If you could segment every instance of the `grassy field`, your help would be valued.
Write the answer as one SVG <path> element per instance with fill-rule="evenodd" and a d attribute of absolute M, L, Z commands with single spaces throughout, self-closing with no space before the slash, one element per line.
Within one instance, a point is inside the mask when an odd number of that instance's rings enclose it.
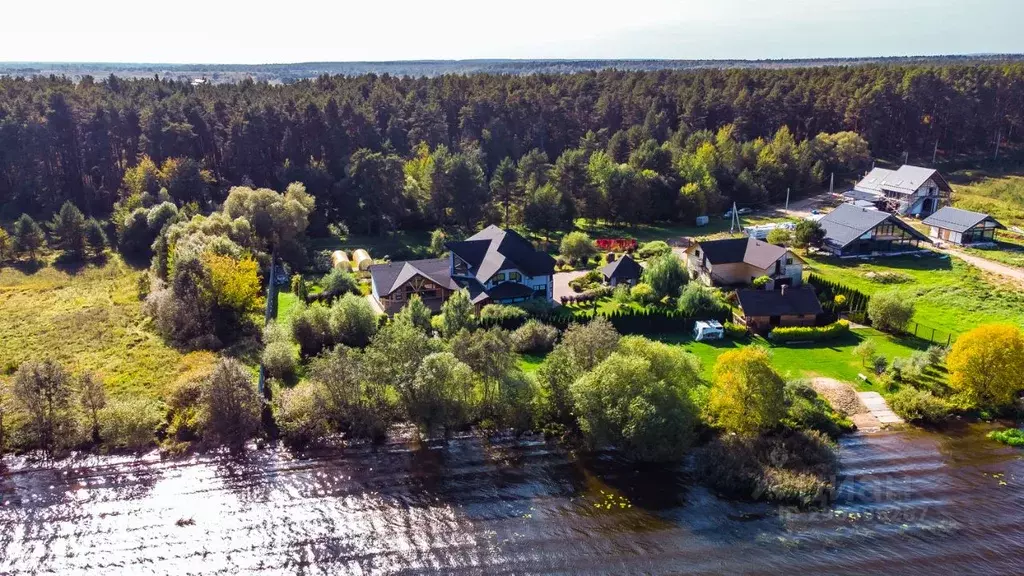
<path fill-rule="evenodd" d="M 115 256 L 103 265 L 88 265 L 71 273 L 49 266 L 29 274 L 9 267 L 0 269 L 0 371 L 6 379 L 22 361 L 51 358 L 60 361 L 73 372 L 93 370 L 102 376 L 109 391 L 115 394 L 140 394 L 152 397 L 161 397 L 169 383 L 206 371 L 215 362 L 215 355 L 208 352 L 182 353 L 168 346 L 154 333 L 142 311 L 137 288 L 140 272 L 132 269 Z"/>
<path fill-rule="evenodd" d="M 874 378 L 869 368 L 862 365 L 860 360 L 853 355 L 853 349 L 865 339 L 873 339 L 877 347 L 877 353 L 889 359 L 909 357 L 914 351 L 927 349 L 929 342 L 914 338 L 896 338 L 870 328 L 854 329 L 848 336 L 829 342 L 772 346 L 764 338 L 756 337 L 749 342 L 739 342 L 729 339 L 712 342 L 696 342 L 688 338 L 669 338 L 663 340 L 679 344 L 702 360 L 705 377 L 709 379 L 716 359 L 725 352 L 753 343 L 768 347 L 776 370 L 787 379 L 811 377 L 829 377 L 852 383 L 864 390 L 872 390 Z M 869 377 L 868 383 L 860 380 L 859 373 Z"/>
<path fill-rule="evenodd" d="M 989 213 L 1006 225 L 1024 226 L 1024 175 L 1017 174 L 1003 175 L 992 175 L 978 171 L 959 171 L 950 176 L 954 190 L 953 201 L 956 207 L 974 211 Z"/>
<path fill-rule="evenodd" d="M 1024 268 L 1024 238 L 1009 234 L 997 233 L 996 242 L 994 246 L 983 246 L 963 248 L 964 252 L 1008 265 L 1017 267 Z"/>
<path fill-rule="evenodd" d="M 916 338 L 896 338 L 870 328 L 853 329 L 850 334 L 834 341 L 799 345 L 773 346 L 765 339 L 758 337 L 739 342 L 729 339 L 711 342 L 697 342 L 685 335 L 661 336 L 652 336 L 653 339 L 681 346 L 701 360 L 705 379 L 710 380 L 716 359 L 725 352 L 753 344 L 762 345 L 768 348 L 775 368 L 786 379 L 817 377 L 833 378 L 851 383 L 863 390 L 878 390 L 872 371 L 853 355 L 853 349 L 865 339 L 872 339 L 876 344 L 877 352 L 891 362 L 895 358 L 907 358 L 916 351 L 927 349 L 930 343 Z M 520 366 L 527 372 L 535 372 L 543 360 L 543 356 L 521 355 Z M 866 382 L 858 377 L 859 373 L 869 377 Z"/>
<path fill-rule="evenodd" d="M 915 300 L 916 308 L 914 320 L 923 325 L 940 330 L 963 333 L 981 324 L 996 322 L 1011 322 L 1024 325 L 1024 292 L 993 277 L 955 258 L 928 253 L 924 256 L 885 257 L 868 260 L 828 258 L 808 255 L 805 270 L 852 287 L 870 295 L 884 290 L 899 290 Z M 868 273 L 899 272 L 910 281 L 896 284 L 884 284 L 871 279 Z"/>

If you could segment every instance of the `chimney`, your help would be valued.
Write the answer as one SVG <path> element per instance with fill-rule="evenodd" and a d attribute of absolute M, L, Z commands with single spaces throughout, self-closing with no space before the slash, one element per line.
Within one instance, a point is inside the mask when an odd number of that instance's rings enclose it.
<path fill-rule="evenodd" d="M 787 285 L 783 284 L 780 289 L 781 291 L 781 295 L 784 296 L 785 296 L 786 290 L 786 286 Z"/>

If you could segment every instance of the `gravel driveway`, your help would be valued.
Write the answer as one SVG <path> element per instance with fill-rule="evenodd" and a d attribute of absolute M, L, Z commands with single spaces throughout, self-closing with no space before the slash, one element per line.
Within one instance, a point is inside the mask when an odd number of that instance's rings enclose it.
<path fill-rule="evenodd" d="M 569 286 L 569 282 L 586 274 L 586 271 L 568 271 L 566 272 L 558 272 L 553 275 L 553 297 L 555 304 L 560 305 L 562 296 L 574 295 L 575 293 Z"/>

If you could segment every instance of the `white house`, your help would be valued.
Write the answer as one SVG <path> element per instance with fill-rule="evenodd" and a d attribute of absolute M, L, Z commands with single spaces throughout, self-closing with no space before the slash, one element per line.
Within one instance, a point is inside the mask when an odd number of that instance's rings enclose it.
<path fill-rule="evenodd" d="M 849 191 L 844 194 L 850 201 L 870 202 L 879 208 L 896 214 L 923 217 L 930 215 L 949 203 L 951 188 L 944 178 L 937 170 L 909 165 L 904 165 L 896 170 L 875 167 Z"/>

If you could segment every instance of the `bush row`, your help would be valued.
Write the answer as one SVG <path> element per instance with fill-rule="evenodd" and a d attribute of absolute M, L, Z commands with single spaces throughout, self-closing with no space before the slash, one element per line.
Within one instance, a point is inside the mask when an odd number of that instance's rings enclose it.
<path fill-rule="evenodd" d="M 845 320 L 840 320 L 822 327 L 779 327 L 772 330 L 768 336 L 770 340 L 777 343 L 811 341 L 822 341 L 834 339 L 848 333 L 849 331 L 849 322 Z"/>

